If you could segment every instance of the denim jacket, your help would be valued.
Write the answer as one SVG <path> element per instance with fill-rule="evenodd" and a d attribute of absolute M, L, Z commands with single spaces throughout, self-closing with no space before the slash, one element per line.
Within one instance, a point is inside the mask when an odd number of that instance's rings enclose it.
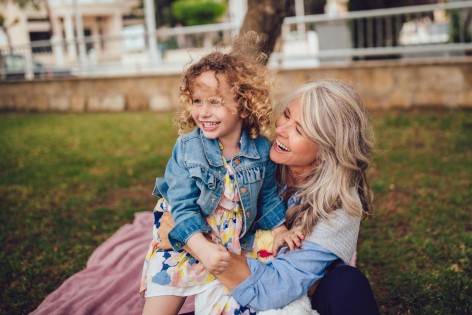
<path fill-rule="evenodd" d="M 169 234 L 169 240 L 174 250 L 180 250 L 192 235 L 199 232 L 210 234 L 211 230 L 205 219 L 214 212 L 223 194 L 224 188 L 224 178 L 226 171 L 217 139 L 207 139 L 198 127 L 192 132 L 179 137 L 174 147 L 172 155 L 166 167 L 165 178 L 157 178 L 153 195 L 164 197 L 172 207 L 171 211 L 175 225 Z M 256 229 L 270 230 L 282 224 L 285 219 L 285 204 L 278 194 L 275 182 L 275 164 L 268 158 L 271 145 L 269 140 L 263 136 L 253 139 L 243 130 L 240 151 L 230 162 L 235 172 L 235 177 L 244 213 L 244 222 L 240 240 L 242 248 L 251 250 Z"/>

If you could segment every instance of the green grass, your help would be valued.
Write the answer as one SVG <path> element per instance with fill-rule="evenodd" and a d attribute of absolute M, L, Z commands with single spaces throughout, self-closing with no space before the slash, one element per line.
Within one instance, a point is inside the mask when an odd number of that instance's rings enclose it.
<path fill-rule="evenodd" d="M 132 221 L 134 212 L 149 210 L 154 200 L 151 194 L 155 177 L 162 175 L 176 136 L 170 114 L 142 113 L 96 114 L 0 114 L 0 201 L 1 281 L 0 314 L 26 314 L 35 309 L 44 298 L 70 276 L 84 268 L 87 259 L 96 247 L 108 238 L 121 226 Z M 377 150 L 369 176 L 375 196 L 376 214 L 372 220 L 364 221 L 360 236 L 358 264 L 370 280 L 382 314 L 472 314 L 472 261 L 472 210 L 472 111 L 448 111 L 374 113 L 372 118 L 377 140 Z"/>

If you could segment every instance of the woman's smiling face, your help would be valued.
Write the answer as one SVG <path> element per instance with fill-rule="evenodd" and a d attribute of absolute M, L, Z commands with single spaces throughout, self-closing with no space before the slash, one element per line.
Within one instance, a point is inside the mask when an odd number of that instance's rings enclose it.
<path fill-rule="evenodd" d="M 318 147 L 314 141 L 310 140 L 304 132 L 301 126 L 301 116 L 300 99 L 298 98 L 291 103 L 278 118 L 275 123 L 276 128 L 275 130 L 276 138 L 270 150 L 270 157 L 272 161 L 278 164 L 285 165 L 289 167 L 293 175 L 302 175 L 307 173 L 313 169 L 316 165 L 318 151 Z"/>

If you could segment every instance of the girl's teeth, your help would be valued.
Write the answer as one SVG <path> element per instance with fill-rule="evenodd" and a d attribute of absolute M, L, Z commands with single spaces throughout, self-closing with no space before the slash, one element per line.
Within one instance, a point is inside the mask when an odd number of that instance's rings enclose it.
<path fill-rule="evenodd" d="M 217 123 L 215 122 L 203 122 L 202 124 L 206 127 L 213 127 L 217 125 Z"/>

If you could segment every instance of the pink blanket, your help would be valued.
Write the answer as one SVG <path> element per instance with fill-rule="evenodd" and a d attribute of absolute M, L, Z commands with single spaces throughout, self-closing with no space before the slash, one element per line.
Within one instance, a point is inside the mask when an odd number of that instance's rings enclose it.
<path fill-rule="evenodd" d="M 140 278 L 144 259 L 152 233 L 153 216 L 151 212 L 141 212 L 135 214 L 134 222 L 123 226 L 115 234 L 96 249 L 89 258 L 85 269 L 75 274 L 68 279 L 57 289 L 46 298 L 31 315 L 71 314 L 78 315 L 82 314 L 125 315 L 141 314 L 144 301 L 138 294 Z M 180 313 L 192 312 L 194 306 L 193 299 L 188 298 Z"/>

